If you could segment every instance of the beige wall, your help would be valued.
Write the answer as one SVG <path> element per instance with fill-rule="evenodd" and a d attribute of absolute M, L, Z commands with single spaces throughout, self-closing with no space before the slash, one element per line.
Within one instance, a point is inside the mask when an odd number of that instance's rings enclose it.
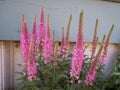
<path fill-rule="evenodd" d="M 14 90 L 12 88 L 15 86 L 17 86 L 15 85 L 19 82 L 16 81 L 19 76 L 19 75 L 14 72 L 21 70 L 20 69 L 20 68 L 17 64 L 23 63 L 22 62 L 22 60 L 20 50 L 19 42 L 11 41 L 0 41 L 0 86 L 1 90 L 5 87 L 7 87 L 8 89 L 8 87 L 12 89 L 10 90 Z M 110 73 L 116 62 L 117 55 L 120 54 L 120 44 L 110 44 L 109 49 L 109 53 L 106 65 L 103 72 L 105 73 L 105 77 L 106 76 Z M 91 44 L 89 43 L 85 43 L 85 45 L 89 44 L 89 45 L 86 51 L 85 50 L 85 54 L 90 54 Z M 73 51 L 73 48 L 75 44 L 73 43 L 71 43 L 70 46 L 70 51 Z M 99 48 L 99 45 L 98 46 Z"/>

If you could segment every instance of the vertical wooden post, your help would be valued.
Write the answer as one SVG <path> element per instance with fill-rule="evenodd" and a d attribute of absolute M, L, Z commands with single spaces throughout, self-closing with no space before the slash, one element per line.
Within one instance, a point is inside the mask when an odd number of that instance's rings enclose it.
<path fill-rule="evenodd" d="M 4 90 L 5 84 L 4 80 L 5 82 L 4 78 L 5 74 L 4 76 L 4 70 L 5 72 L 4 67 L 4 59 L 3 55 L 4 51 L 3 46 L 3 42 L 0 41 L 0 89 L 3 90 Z"/>
<path fill-rule="evenodd" d="M 14 49 L 13 42 L 4 41 L 0 41 L 0 90 L 5 90 L 6 89 L 13 90 L 14 86 L 14 57 L 13 59 L 14 53 L 13 54 Z"/>
<path fill-rule="evenodd" d="M 14 72 L 15 74 L 14 69 L 14 42 L 10 42 L 10 80 L 9 84 L 11 89 L 13 90 L 14 86 Z"/>

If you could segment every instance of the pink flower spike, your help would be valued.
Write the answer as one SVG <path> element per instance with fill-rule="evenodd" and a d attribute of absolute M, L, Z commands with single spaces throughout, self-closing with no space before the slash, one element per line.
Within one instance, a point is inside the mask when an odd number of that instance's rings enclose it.
<path fill-rule="evenodd" d="M 35 54 L 34 50 L 35 52 L 34 48 L 35 50 L 34 45 L 34 37 L 32 35 L 29 48 L 29 56 L 27 64 L 27 68 L 28 76 L 28 80 L 33 81 L 31 80 L 36 79 L 37 75 L 36 77 L 36 74 L 37 73 L 36 68 L 35 55 Z"/>
<path fill-rule="evenodd" d="M 41 8 L 41 13 L 40 22 L 41 26 L 43 24 L 44 26 L 44 8 L 43 4 Z"/>
<path fill-rule="evenodd" d="M 70 73 L 70 77 L 73 77 L 77 80 L 79 80 L 79 76 L 81 71 L 82 71 L 83 59 L 84 57 L 83 48 L 84 50 L 83 46 L 84 48 L 83 37 L 83 10 L 80 15 L 79 26 L 77 39 L 73 54 L 71 68 Z"/>
<path fill-rule="evenodd" d="M 34 17 L 33 28 L 31 37 L 34 37 L 34 42 L 35 54 L 36 56 L 38 53 L 38 48 L 39 50 L 38 45 L 37 37 L 36 26 L 36 16 Z"/>
<path fill-rule="evenodd" d="M 46 34 L 43 45 L 43 56 L 45 61 L 43 62 L 47 63 L 49 62 L 54 58 L 52 57 L 53 51 L 53 41 L 50 35 L 50 27 L 49 20 L 49 16 L 48 14 L 47 21 L 47 27 Z"/>
<path fill-rule="evenodd" d="M 40 22 L 38 34 L 40 43 L 42 40 L 42 43 L 45 37 L 45 31 L 44 18 L 44 6 L 41 7 L 41 11 L 40 16 L 41 14 L 40 18 Z"/>
<path fill-rule="evenodd" d="M 96 50 L 97 45 L 98 41 L 97 32 L 98 24 L 98 20 L 97 18 L 96 22 L 94 34 L 92 45 L 92 53 L 91 57 L 92 61 L 93 61 Z"/>
<path fill-rule="evenodd" d="M 68 51 L 69 47 L 69 41 L 70 29 L 72 19 L 72 15 L 70 15 L 69 22 L 68 23 L 66 35 L 65 40 L 65 45 L 67 48 Z"/>
<path fill-rule="evenodd" d="M 114 28 L 114 24 L 113 24 L 109 33 L 107 37 L 107 39 L 104 46 L 104 51 L 103 52 L 102 59 L 101 63 L 104 64 L 106 63 L 106 61 L 108 53 L 108 48 L 110 40 L 110 38 Z"/>
<path fill-rule="evenodd" d="M 94 61 L 92 63 L 88 71 L 84 82 L 85 82 L 85 85 L 91 85 L 92 86 L 93 85 L 93 81 L 94 81 L 96 76 L 96 72 L 97 66 L 100 60 L 101 53 L 103 48 L 105 39 L 105 35 L 104 35 L 101 45 L 101 47 L 100 47 L 98 52 L 96 56 Z"/>
<path fill-rule="evenodd" d="M 64 34 L 64 26 L 62 29 L 62 35 L 61 46 L 61 50 L 62 58 L 65 59 L 66 57 L 67 52 L 68 54 L 69 46 L 69 41 L 70 27 L 72 19 L 72 15 L 70 15 L 70 16 L 67 28 L 66 35 L 65 37 Z"/>
<path fill-rule="evenodd" d="M 67 49 L 66 48 L 65 43 L 64 30 L 64 26 L 62 29 L 62 38 L 61 42 L 60 51 L 62 55 L 62 58 L 65 59 L 65 53 Z"/>
<path fill-rule="evenodd" d="M 29 47 L 28 49 L 29 45 L 29 36 L 27 26 L 27 24 L 24 19 L 24 16 L 22 16 L 22 26 L 20 38 L 20 44 L 22 56 L 24 60 L 25 65 L 28 59 L 28 55 Z"/>
<path fill-rule="evenodd" d="M 32 34 L 36 34 L 36 14 L 34 18 L 33 27 Z"/>

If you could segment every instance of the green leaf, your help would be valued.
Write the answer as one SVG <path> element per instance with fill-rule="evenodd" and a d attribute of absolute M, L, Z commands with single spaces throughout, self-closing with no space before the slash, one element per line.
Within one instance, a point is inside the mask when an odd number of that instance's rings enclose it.
<path fill-rule="evenodd" d="M 68 77 L 68 76 L 62 73 L 58 75 L 57 76 L 55 80 L 55 83 L 58 83 L 60 79 L 65 78 L 63 79 L 67 79 Z"/>
<path fill-rule="evenodd" d="M 120 73 L 113 73 L 113 75 L 120 76 Z"/>

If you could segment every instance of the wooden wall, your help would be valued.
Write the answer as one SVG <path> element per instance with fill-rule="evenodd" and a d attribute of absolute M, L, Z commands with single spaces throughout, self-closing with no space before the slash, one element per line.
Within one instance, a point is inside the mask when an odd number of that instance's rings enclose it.
<path fill-rule="evenodd" d="M 18 42 L 20 38 L 21 26 L 21 15 L 24 14 L 28 24 L 28 29 L 30 33 L 32 30 L 32 24 L 34 15 L 37 15 L 37 30 L 38 28 L 40 16 L 40 6 L 43 4 L 45 8 L 45 19 L 47 15 L 50 14 L 50 22 L 51 30 L 55 30 L 56 39 L 59 40 L 61 40 L 62 27 L 66 27 L 65 28 L 66 31 L 68 20 L 71 13 L 73 16 L 70 33 L 70 40 L 71 42 L 75 42 L 78 28 L 79 16 L 80 13 L 83 9 L 84 11 L 84 31 L 85 39 L 84 37 L 85 42 L 91 42 L 94 31 L 95 22 L 97 18 L 99 19 L 98 32 L 99 33 L 98 35 L 100 42 L 104 34 L 108 34 L 109 31 L 113 23 L 115 26 L 113 33 L 111 37 L 111 43 L 120 43 L 120 37 L 119 39 L 120 31 L 120 7 L 120 3 L 107 2 L 102 0 L 0 0 L 0 32 L 1 30 L 0 36 L 0 40 L 18 40 Z"/>
<path fill-rule="evenodd" d="M 20 50 L 19 42 L 11 41 L 0 41 L 0 90 L 4 90 L 4 88 L 10 88 L 10 90 L 13 90 L 13 87 L 17 87 L 16 86 L 18 82 L 19 81 L 15 81 L 18 79 L 19 75 L 16 73 L 15 72 L 20 70 L 20 68 L 17 64 L 23 63 L 22 62 L 22 60 Z M 108 76 L 115 65 L 116 61 L 117 55 L 120 54 L 120 44 L 110 44 L 109 49 L 109 54 L 108 58 L 107 63 L 103 72 L 105 73 L 105 76 Z M 84 44 L 89 44 L 89 46 L 85 53 L 88 54 L 90 53 L 91 45 L 90 43 L 86 43 Z M 71 43 L 70 46 L 70 51 L 73 51 L 73 48 L 75 44 L 73 43 Z"/>

